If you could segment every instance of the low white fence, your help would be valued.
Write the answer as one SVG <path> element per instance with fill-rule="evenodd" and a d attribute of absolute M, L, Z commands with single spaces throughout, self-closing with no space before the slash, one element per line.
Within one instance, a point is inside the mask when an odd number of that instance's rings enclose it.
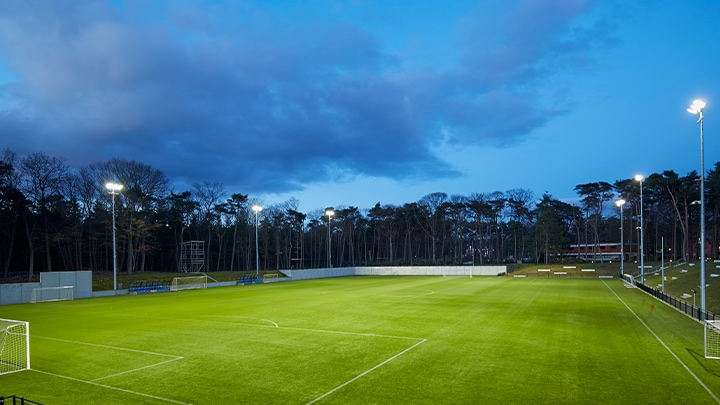
<path fill-rule="evenodd" d="M 506 274 L 507 270 L 506 266 L 409 266 L 403 267 L 381 266 L 375 266 L 371 267 L 351 267 L 312 269 L 294 270 L 280 270 L 288 278 L 296 280 L 351 276 L 358 275 L 380 275 L 385 276 L 400 275 L 404 276 L 415 275 L 450 276 L 498 276 Z"/>

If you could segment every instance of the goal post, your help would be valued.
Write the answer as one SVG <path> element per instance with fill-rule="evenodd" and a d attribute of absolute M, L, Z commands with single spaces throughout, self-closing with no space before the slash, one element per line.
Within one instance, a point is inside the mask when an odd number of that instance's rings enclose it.
<path fill-rule="evenodd" d="M 30 369 L 30 355 L 29 326 L 29 322 L 4 319 L 0 319 L 0 375 L 26 370 Z"/>
<path fill-rule="evenodd" d="M 194 276 L 174 277 L 171 284 L 170 289 L 172 291 L 177 291 L 190 289 L 194 289 L 207 288 L 208 276 L 204 275 L 199 276 Z"/>
<path fill-rule="evenodd" d="M 59 286 L 57 287 L 49 287 L 33 288 L 31 292 L 31 303 L 68 300 L 74 300 L 74 286 Z"/>

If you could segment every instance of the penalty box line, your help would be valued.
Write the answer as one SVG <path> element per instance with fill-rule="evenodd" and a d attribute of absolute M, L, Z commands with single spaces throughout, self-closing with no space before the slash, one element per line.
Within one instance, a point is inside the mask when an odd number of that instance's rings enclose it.
<path fill-rule="evenodd" d="M 379 334 L 318 329 L 295 327 L 289 327 L 281 326 L 277 323 L 266 319 L 256 318 L 272 324 L 273 326 L 220 321 L 212 320 L 183 319 L 187 321 L 192 321 L 222 324 L 263 328 L 271 327 L 280 330 L 292 330 L 302 332 L 359 336 L 371 338 L 380 338 L 417 341 L 414 344 L 389 358 L 343 383 L 311 401 L 306 404 L 311 405 L 336 392 L 394 360 L 426 342 L 427 338 L 422 338 Z"/>
<path fill-rule="evenodd" d="M 603 282 L 606 286 L 615 296 L 628 310 L 660 343 L 672 356 L 699 384 L 713 399 L 716 403 L 720 404 L 720 400 L 710 388 L 705 384 L 702 381 L 666 344 L 633 310 L 629 306 L 603 279 Z"/>
<path fill-rule="evenodd" d="M 191 405 L 191 404 L 166 398 L 138 392 L 116 387 L 98 383 L 97 382 L 84 380 L 62 375 L 40 370 L 35 369 L 31 369 L 31 371 L 59 378 L 61 378 L 73 381 L 87 384 L 99 387 L 118 391 L 126 393 L 162 401 L 165 402 L 178 404 L 185 405 Z"/>
<path fill-rule="evenodd" d="M 45 374 L 97 386 L 120 391 L 173 403 L 184 404 L 185 403 L 169 399 L 120 388 L 97 383 L 97 381 L 135 372 L 155 367 L 179 360 L 184 359 L 184 357 L 154 352 L 112 346 L 92 343 L 68 340 L 34 335 L 33 338 L 37 338 L 67 343 L 83 345 L 121 351 L 164 357 L 168 357 L 170 359 L 156 363 L 133 369 L 90 380 L 84 380 L 76 378 L 53 373 L 36 369 L 31 370 Z"/>
<path fill-rule="evenodd" d="M 391 357 L 369 369 L 356 376 L 349 380 L 343 383 L 311 401 L 306 404 L 308 405 L 313 404 L 323 399 L 341 389 L 361 378 L 390 362 L 403 355 L 411 350 L 427 341 L 427 339 L 422 339 L 422 340 L 407 348 L 401 352 Z"/>

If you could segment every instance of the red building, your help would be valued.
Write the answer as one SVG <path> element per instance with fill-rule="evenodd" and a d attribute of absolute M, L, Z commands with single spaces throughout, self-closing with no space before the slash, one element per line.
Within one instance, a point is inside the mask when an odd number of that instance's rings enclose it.
<path fill-rule="evenodd" d="M 621 256 L 624 250 L 625 261 L 630 261 L 638 258 L 638 245 L 634 244 L 626 243 L 623 250 L 619 242 L 614 243 L 610 243 L 586 244 L 575 244 L 570 246 L 570 248 L 566 253 L 567 256 L 574 257 L 587 261 L 603 261 L 620 260 Z"/>

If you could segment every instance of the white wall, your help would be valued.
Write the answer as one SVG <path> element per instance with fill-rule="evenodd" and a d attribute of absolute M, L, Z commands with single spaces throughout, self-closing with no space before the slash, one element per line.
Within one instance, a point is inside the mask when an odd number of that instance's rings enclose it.
<path fill-rule="evenodd" d="M 407 266 L 403 267 L 381 266 L 375 266 L 373 267 L 353 267 L 314 269 L 300 270 L 280 270 L 284 275 L 294 280 L 350 276 L 357 275 L 424 275 L 447 276 L 496 276 L 506 274 L 506 266 Z"/>
<path fill-rule="evenodd" d="M 92 271 L 76 271 L 74 272 L 44 272 L 40 273 L 40 282 L 28 283 L 4 284 L 0 284 L 0 305 L 11 304 L 26 303 L 30 302 L 33 288 L 41 288 L 67 286 L 74 286 L 74 298 L 85 298 L 92 297 Z"/>

